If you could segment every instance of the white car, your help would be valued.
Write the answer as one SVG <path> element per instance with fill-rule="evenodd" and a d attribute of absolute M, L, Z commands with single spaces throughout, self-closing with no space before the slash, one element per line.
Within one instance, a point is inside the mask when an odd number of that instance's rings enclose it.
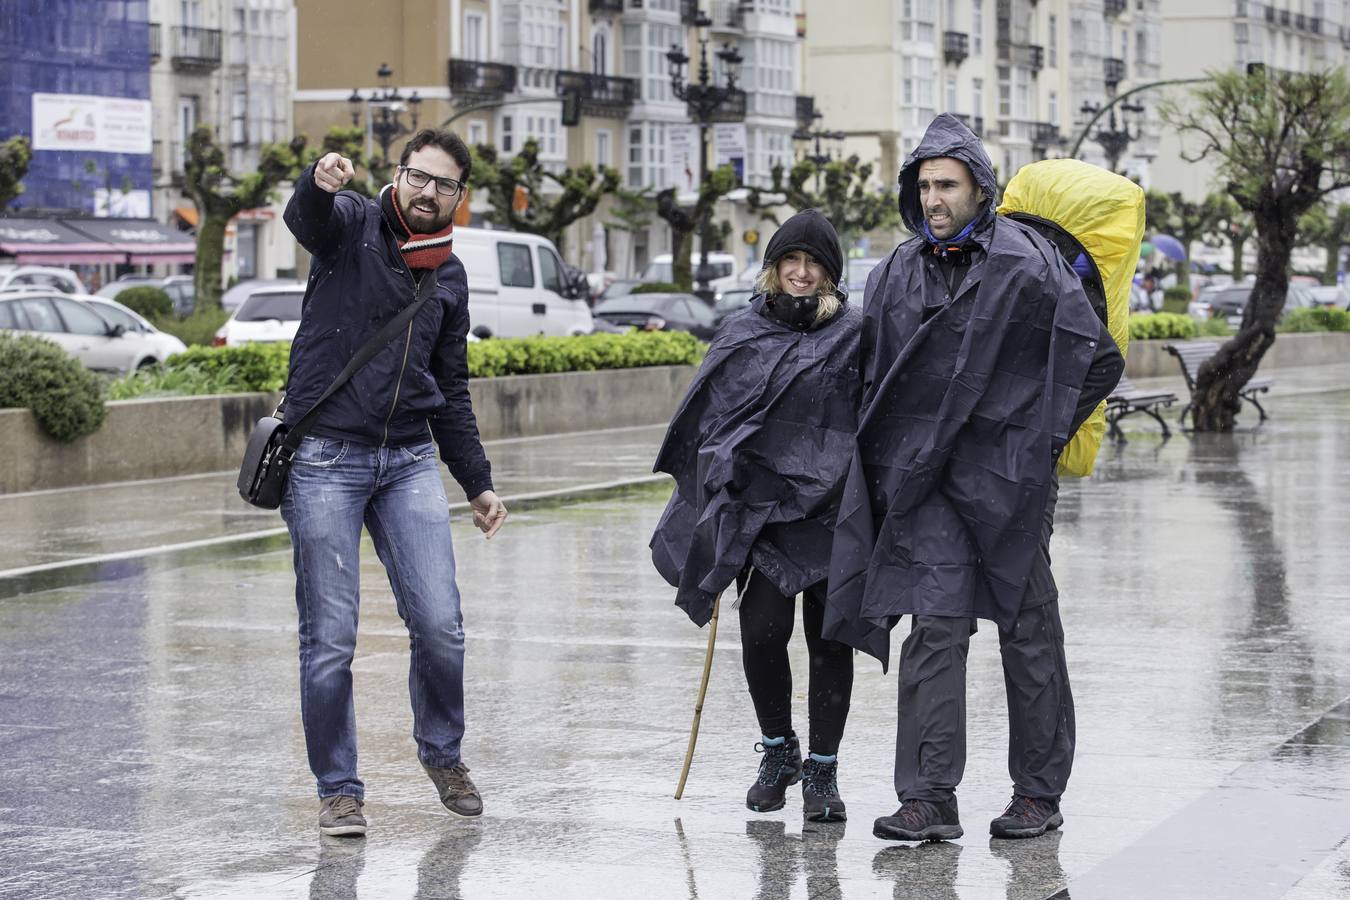
<path fill-rule="evenodd" d="M 50 290 L 0 291 L 0 330 L 32 334 L 55 342 L 91 370 L 122 373 L 160 363 L 173 354 L 182 352 L 187 348 L 177 337 L 157 330 L 137 314 L 114 301 L 86 294 L 72 295 Z"/>
<path fill-rule="evenodd" d="M 709 251 L 708 258 L 711 278 L 709 284 L 715 295 L 720 295 L 723 291 L 753 286 L 754 281 L 761 267 L 761 263 L 755 263 L 738 271 L 738 262 L 734 255 L 721 251 Z M 640 280 L 644 282 L 671 282 L 673 278 L 673 256 L 666 252 L 653 257 L 644 270 Z M 701 263 L 701 253 L 695 250 L 691 255 L 691 273 L 697 283 L 698 268 Z"/>
<path fill-rule="evenodd" d="M 0 291 L 15 289 L 33 288 L 58 291 L 67 294 L 86 294 L 86 289 L 76 274 L 71 270 L 66 268 L 23 265 L 0 265 Z"/>
<path fill-rule="evenodd" d="M 277 342 L 293 340 L 301 321 L 302 302 L 305 295 L 305 288 L 302 284 L 297 286 L 283 286 L 262 288 L 249 295 L 235 310 L 214 336 L 213 346 L 234 346 L 254 342 Z"/>

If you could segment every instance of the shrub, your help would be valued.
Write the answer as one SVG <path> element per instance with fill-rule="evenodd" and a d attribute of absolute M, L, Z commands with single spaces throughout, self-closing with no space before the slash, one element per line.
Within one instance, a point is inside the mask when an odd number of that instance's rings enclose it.
<path fill-rule="evenodd" d="M 1191 292 L 1188 288 L 1180 286 L 1174 286 L 1164 290 L 1163 303 L 1163 311 L 1169 313 L 1184 314 L 1192 298 Z"/>
<path fill-rule="evenodd" d="M 232 347 L 215 347 L 193 346 L 183 353 L 172 356 L 156 369 L 135 372 L 116 381 L 108 388 L 112 399 L 128 399 L 141 396 L 171 394 L 190 395 L 268 391 L 280 390 L 285 383 L 288 371 L 290 343 L 255 343 Z"/>
<path fill-rule="evenodd" d="M 1332 308 L 1298 308 L 1287 313 L 1280 322 L 1278 330 L 1286 332 L 1350 331 L 1350 312 Z"/>
<path fill-rule="evenodd" d="M 181 319 L 171 315 L 150 318 L 153 326 L 167 333 L 173 334 L 189 346 L 210 346 L 216 332 L 229 317 L 228 313 L 218 307 L 198 307 L 188 316 Z"/>
<path fill-rule="evenodd" d="M 1131 315 L 1128 320 L 1130 340 L 1167 339 L 1188 339 L 1196 336 L 1198 330 L 1195 321 L 1188 316 L 1172 313 L 1162 312 L 1150 314 Z"/>
<path fill-rule="evenodd" d="M 116 301 L 129 308 L 148 319 L 166 318 L 172 316 L 174 310 L 172 298 L 161 288 L 150 286 L 138 286 L 124 289 L 115 296 Z"/>
<path fill-rule="evenodd" d="M 41 428 L 58 441 L 68 443 L 98 430 L 105 418 L 102 381 L 55 343 L 30 335 L 10 335 L 0 332 L 0 408 L 30 408 Z"/>
<path fill-rule="evenodd" d="M 664 282 L 645 282 L 634 286 L 630 293 L 635 294 L 658 293 L 687 293 L 674 283 Z"/>
<path fill-rule="evenodd" d="M 1206 337 L 1230 337 L 1235 333 L 1224 317 L 1213 317 L 1201 321 L 1198 326 L 1198 335 Z"/>

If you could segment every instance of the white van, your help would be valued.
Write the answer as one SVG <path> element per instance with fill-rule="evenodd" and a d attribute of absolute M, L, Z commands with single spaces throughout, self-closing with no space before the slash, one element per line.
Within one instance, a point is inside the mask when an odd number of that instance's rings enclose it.
<path fill-rule="evenodd" d="M 585 298 L 571 296 L 564 279 L 562 260 L 552 242 L 541 236 L 511 231 L 458 227 L 453 231 L 453 251 L 465 266 L 469 290 L 470 331 L 479 338 L 585 334 L 593 331 L 593 320 Z"/>

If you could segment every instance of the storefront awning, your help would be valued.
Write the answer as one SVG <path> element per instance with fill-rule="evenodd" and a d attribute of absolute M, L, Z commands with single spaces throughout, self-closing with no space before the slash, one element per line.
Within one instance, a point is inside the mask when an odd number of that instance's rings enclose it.
<path fill-rule="evenodd" d="M 66 219 L 63 223 L 92 238 L 103 241 L 118 251 L 125 253 L 130 264 L 180 263 L 192 263 L 195 259 L 196 242 L 193 236 L 153 220 L 140 219 L 92 218 L 88 219 Z"/>
<path fill-rule="evenodd" d="M 15 217 L 11 218 L 0 218 L 0 255 L 13 256 L 19 264 L 58 264 L 125 263 L 127 255 L 125 251 L 120 251 L 106 242 L 75 230 L 56 219 Z"/>

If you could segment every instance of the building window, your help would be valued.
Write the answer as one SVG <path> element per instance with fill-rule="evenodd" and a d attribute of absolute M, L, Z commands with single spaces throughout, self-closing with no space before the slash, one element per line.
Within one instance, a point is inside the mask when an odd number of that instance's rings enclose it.
<path fill-rule="evenodd" d="M 596 162 L 597 166 L 612 167 L 611 148 L 611 133 L 607 130 L 600 130 L 596 132 Z"/>
<path fill-rule="evenodd" d="M 972 95 L 973 115 L 979 117 L 984 117 L 984 104 L 983 79 L 972 79 Z"/>
<path fill-rule="evenodd" d="M 745 62 L 742 69 L 742 82 L 747 89 L 750 114 L 793 117 L 795 108 L 794 43 L 770 38 L 744 42 Z M 718 75 L 719 84 L 724 76 Z"/>
<path fill-rule="evenodd" d="M 1011 73 L 1009 67 L 998 67 L 998 114 L 1000 118 L 1006 119 L 1011 117 L 1012 107 L 1011 96 Z"/>
<path fill-rule="evenodd" d="M 246 89 L 235 89 L 232 94 L 230 132 L 232 145 L 239 146 L 248 144 L 247 116 L 248 112 L 248 97 Z"/>
<path fill-rule="evenodd" d="M 520 58 L 523 65 L 547 69 L 558 69 L 562 61 L 560 56 L 567 44 L 563 40 L 557 4 L 527 3 L 520 3 Z"/>
<path fill-rule="evenodd" d="M 597 26 L 594 30 L 592 41 L 592 73 L 599 75 L 607 75 L 610 69 L 608 59 L 609 49 L 609 39 L 610 33 L 607 26 Z"/>
<path fill-rule="evenodd" d="M 984 30 L 983 5 L 983 0 L 972 0 L 971 21 L 971 34 L 972 54 L 978 56 L 983 54 L 983 34 Z"/>
<path fill-rule="evenodd" d="M 631 124 L 628 130 L 627 178 L 628 188 L 653 187 L 659 189 L 670 186 L 671 180 L 667 165 L 667 124 L 662 122 L 640 122 Z"/>
<path fill-rule="evenodd" d="M 487 132 L 486 123 L 479 120 L 471 120 L 468 125 L 468 143 L 471 145 L 480 145 L 487 143 Z"/>
<path fill-rule="evenodd" d="M 485 16 L 480 13 L 465 13 L 462 55 L 463 59 L 473 61 L 484 61 L 484 56 L 486 25 Z"/>
<path fill-rule="evenodd" d="M 623 29 L 623 43 L 624 75 L 639 80 L 642 99 L 649 102 L 670 102 L 672 98 L 666 55 L 672 44 L 685 47 L 685 30 L 677 26 L 649 22 L 624 24 Z"/>
<path fill-rule="evenodd" d="M 902 69 L 902 96 L 904 104 L 910 107 L 910 124 L 915 127 L 925 124 L 936 115 L 935 100 L 934 59 L 926 57 L 912 57 L 905 58 Z"/>
<path fill-rule="evenodd" d="M 1058 126 L 1059 120 L 1058 99 L 1057 92 L 1051 91 L 1048 96 L 1048 121 Z"/>
<path fill-rule="evenodd" d="M 1048 15 L 1048 22 L 1047 26 L 1048 32 L 1047 36 L 1048 46 L 1047 50 L 1049 67 L 1054 68 L 1058 66 L 1058 20 L 1055 14 Z"/>
<path fill-rule="evenodd" d="M 957 111 L 957 80 L 955 76 L 948 76 L 946 80 L 946 111 L 953 112 Z"/>
<path fill-rule="evenodd" d="M 501 152 L 509 155 L 514 153 L 514 144 L 513 117 L 510 115 L 503 115 L 500 133 Z"/>

